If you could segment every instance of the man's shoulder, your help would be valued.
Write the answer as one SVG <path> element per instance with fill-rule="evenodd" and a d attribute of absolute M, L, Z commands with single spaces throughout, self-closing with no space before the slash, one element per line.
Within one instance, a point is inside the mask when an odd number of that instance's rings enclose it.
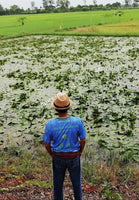
<path fill-rule="evenodd" d="M 79 117 L 73 116 L 71 116 L 71 119 L 76 122 L 81 122 L 83 120 Z"/>
<path fill-rule="evenodd" d="M 53 118 L 55 119 L 51 119 L 47 121 L 46 125 L 50 125 L 56 122 L 57 118 Z"/>

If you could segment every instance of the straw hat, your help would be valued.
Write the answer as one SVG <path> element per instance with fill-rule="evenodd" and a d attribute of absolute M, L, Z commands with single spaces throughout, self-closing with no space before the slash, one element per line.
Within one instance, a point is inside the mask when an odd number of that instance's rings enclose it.
<path fill-rule="evenodd" d="M 69 98 L 66 93 L 63 93 L 61 92 L 57 94 L 55 99 L 52 103 L 52 107 L 57 110 L 64 110 L 69 109 L 72 103 L 72 102 Z"/>

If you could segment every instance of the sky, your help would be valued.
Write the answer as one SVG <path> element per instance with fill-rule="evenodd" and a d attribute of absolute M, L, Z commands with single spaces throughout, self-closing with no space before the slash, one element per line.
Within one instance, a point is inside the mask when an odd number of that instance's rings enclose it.
<path fill-rule="evenodd" d="M 31 1 L 34 1 L 35 2 L 35 6 L 39 8 L 42 7 L 42 0 L 0 0 L 0 4 L 4 7 L 2 8 L 10 8 L 11 5 L 17 5 L 21 8 L 28 9 L 26 8 L 31 8 Z M 125 1 L 123 0 L 119 1 L 121 0 L 96 0 L 97 2 L 97 4 L 104 4 L 104 5 L 108 3 L 113 3 L 118 2 L 122 3 Z M 82 4 L 84 4 L 84 0 L 69 0 L 70 2 L 70 6 L 84 5 Z M 87 5 L 92 4 L 93 4 L 92 2 L 94 1 L 92 0 L 86 0 L 86 4 L 89 4 Z"/>

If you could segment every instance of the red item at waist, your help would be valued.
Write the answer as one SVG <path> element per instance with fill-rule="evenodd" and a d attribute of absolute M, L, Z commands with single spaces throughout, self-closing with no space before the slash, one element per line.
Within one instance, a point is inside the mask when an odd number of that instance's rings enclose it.
<path fill-rule="evenodd" d="M 78 152 L 53 152 L 53 155 L 59 158 L 65 158 L 63 159 L 70 158 L 74 158 L 80 155 L 80 154 L 79 150 Z"/>

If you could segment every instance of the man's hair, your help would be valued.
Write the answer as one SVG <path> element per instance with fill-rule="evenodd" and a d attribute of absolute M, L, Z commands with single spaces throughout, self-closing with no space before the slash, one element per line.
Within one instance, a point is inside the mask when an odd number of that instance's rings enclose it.
<path fill-rule="evenodd" d="M 65 113 L 69 110 L 68 109 L 62 110 L 57 110 L 57 109 L 55 110 L 59 113 Z"/>

